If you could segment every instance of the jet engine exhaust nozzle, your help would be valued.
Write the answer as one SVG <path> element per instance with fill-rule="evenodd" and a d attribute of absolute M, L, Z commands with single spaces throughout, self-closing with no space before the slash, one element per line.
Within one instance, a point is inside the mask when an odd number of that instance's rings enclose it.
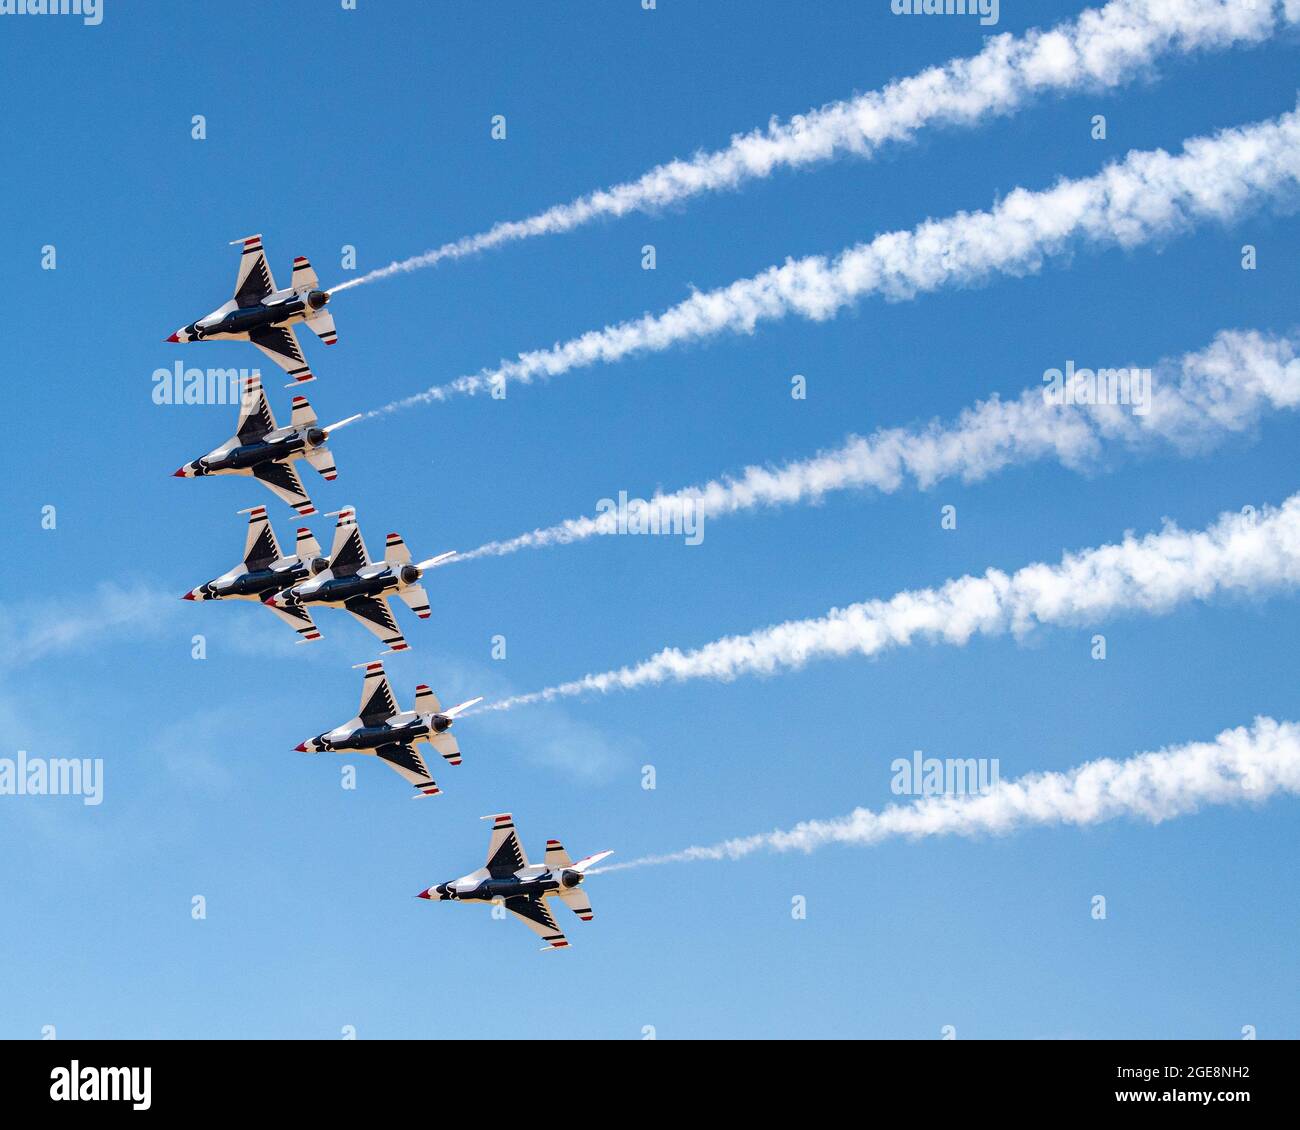
<path fill-rule="evenodd" d="M 566 888 L 573 888 L 578 886 L 581 882 L 583 877 L 580 872 L 573 870 L 566 870 L 561 873 L 560 879 L 561 885 Z"/>
<path fill-rule="evenodd" d="M 409 585 L 415 584 L 422 576 L 421 570 L 409 563 L 402 566 L 400 570 L 400 578 L 403 583 Z"/>
<path fill-rule="evenodd" d="M 329 302 L 330 296 L 328 292 L 321 290 L 311 290 L 307 296 L 307 304 L 314 310 L 320 310 Z"/>

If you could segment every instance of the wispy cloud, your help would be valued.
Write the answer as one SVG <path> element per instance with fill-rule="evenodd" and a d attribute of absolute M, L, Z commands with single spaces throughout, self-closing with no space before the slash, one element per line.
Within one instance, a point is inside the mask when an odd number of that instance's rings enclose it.
<path fill-rule="evenodd" d="M 836 491 L 870 489 L 889 494 L 912 482 L 923 490 L 951 477 L 977 482 L 1007 467 L 1053 458 L 1072 469 L 1095 462 L 1109 445 L 1135 449 L 1166 443 L 1183 450 L 1206 448 L 1227 435 L 1250 429 L 1266 411 L 1300 407 L 1300 341 L 1248 331 L 1223 331 L 1205 349 L 1153 365 L 1151 401 L 1145 414 L 1135 414 L 1127 406 L 1048 404 L 1040 385 L 1006 402 L 995 396 L 966 410 L 953 422 L 934 421 L 917 429 L 880 429 L 866 437 L 853 435 L 836 448 L 777 466 L 749 466 L 738 474 L 656 495 L 645 501 L 645 521 L 665 526 L 688 509 L 707 521 L 745 511 L 815 502 Z M 576 542 L 618 531 L 617 512 L 573 518 L 505 540 L 489 542 L 456 558 L 463 561 Z"/>
<path fill-rule="evenodd" d="M 801 822 L 791 829 L 768 832 L 605 866 L 601 871 L 705 860 L 738 860 L 759 852 L 810 852 L 829 845 L 869 846 L 898 837 L 1003 835 L 1033 827 L 1057 825 L 1088 826 L 1128 816 L 1155 824 L 1195 812 L 1204 805 L 1262 803 L 1276 795 L 1300 795 L 1300 725 L 1259 716 L 1251 726 L 1225 730 L 1210 742 L 1196 742 L 1136 755 L 1126 760 L 1097 759 L 1065 772 L 1035 773 L 995 784 L 984 794 L 930 796 L 903 806 L 890 806 L 878 812 L 859 807 L 841 818 Z"/>
<path fill-rule="evenodd" d="M 103 582 L 89 592 L 63 598 L 53 597 L 0 606 L 0 666 L 11 666 L 59 653 L 77 652 L 114 638 L 143 638 L 156 635 L 175 619 L 180 607 L 175 594 L 166 595 L 156 587 L 142 582 L 125 583 Z"/>
<path fill-rule="evenodd" d="M 1278 3 L 1232 0 L 1173 5 L 1163 0 L 1116 0 L 1053 28 L 991 37 L 978 55 L 958 58 L 849 100 L 838 101 L 783 121 L 773 118 L 765 128 L 734 136 L 726 147 L 654 167 L 635 181 L 620 183 L 521 220 L 498 223 L 485 232 L 461 238 L 339 284 L 335 292 L 538 236 L 563 233 L 600 219 L 654 211 L 704 193 L 733 190 L 783 169 L 798 169 L 849 155 L 868 159 L 885 145 L 908 140 L 928 126 L 977 126 L 994 116 L 1009 115 L 1039 96 L 1081 89 L 1104 89 L 1132 82 L 1165 56 L 1257 43 L 1274 33 L 1279 21 L 1299 18 L 1293 10 L 1280 13 Z"/>
<path fill-rule="evenodd" d="M 1187 141 L 1177 157 L 1162 150 L 1134 151 L 1090 178 L 1061 181 L 1046 191 L 1014 190 L 991 210 L 926 221 L 913 230 L 887 233 L 843 251 L 834 260 L 818 255 L 790 261 L 713 291 L 699 292 L 663 313 L 608 326 L 391 403 L 368 414 L 373 416 L 407 407 L 490 390 L 504 382 L 528 383 L 601 362 L 614 362 L 636 353 L 657 352 L 724 333 L 751 333 L 759 323 L 793 315 L 825 321 L 868 294 L 901 301 L 942 287 L 975 283 L 995 274 L 1027 275 L 1076 243 L 1133 248 L 1208 220 L 1229 221 L 1269 201 L 1290 200 L 1300 182 L 1300 109 L 1274 119 Z"/>
<path fill-rule="evenodd" d="M 903 591 L 886 600 L 873 600 L 834 610 L 819 618 L 789 621 L 744 635 L 725 637 L 690 651 L 668 647 L 645 661 L 501 701 L 486 709 L 504 709 L 571 696 L 701 679 L 730 681 L 740 676 L 797 669 L 816 659 L 855 655 L 870 656 L 925 641 L 963 646 L 974 636 L 1024 635 L 1037 625 L 1093 623 L 1105 617 L 1134 612 L 1161 614 L 1189 600 L 1207 600 L 1221 593 L 1257 594 L 1300 585 L 1300 494 L 1295 494 L 1280 507 L 1225 514 L 1204 531 L 1184 531 L 1172 524 L 1140 538 L 1128 533 L 1122 542 L 1066 554 L 1059 564 L 1033 563 L 1011 574 L 996 569 L 951 580 L 937 588 Z"/>

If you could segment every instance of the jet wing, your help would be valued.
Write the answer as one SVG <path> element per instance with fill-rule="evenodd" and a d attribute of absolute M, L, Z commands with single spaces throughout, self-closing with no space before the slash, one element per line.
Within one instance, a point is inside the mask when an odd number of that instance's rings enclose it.
<path fill-rule="evenodd" d="M 296 334 L 290 325 L 260 327 L 250 332 L 249 339 L 254 345 L 286 372 L 294 384 L 307 383 L 315 379 L 302 353 Z"/>
<path fill-rule="evenodd" d="M 346 576 L 371 563 L 368 552 L 357 525 L 355 511 L 350 507 L 346 507 L 339 512 L 328 565 L 335 576 Z"/>
<path fill-rule="evenodd" d="M 263 605 L 268 608 L 282 620 L 295 630 L 303 641 L 312 642 L 320 639 L 321 635 L 316 627 L 309 611 L 304 606 L 291 606 L 282 608 L 267 604 Z"/>
<path fill-rule="evenodd" d="M 492 878 L 508 878 L 520 870 L 528 866 L 527 858 L 517 835 L 511 814 L 496 815 L 489 847 L 486 868 Z"/>
<path fill-rule="evenodd" d="M 502 900 L 505 908 L 522 920 L 525 924 L 547 943 L 548 948 L 564 948 L 569 944 L 564 934 L 558 927 L 544 899 L 518 895 Z"/>
<path fill-rule="evenodd" d="M 399 712 L 382 663 L 374 662 L 366 665 L 360 704 L 358 715 L 364 725 L 371 726 L 384 722 Z"/>
<path fill-rule="evenodd" d="M 411 745 L 392 743 L 380 747 L 375 751 L 377 756 L 388 764 L 416 788 L 421 796 L 437 796 L 441 791 L 432 778 L 426 763 L 418 751 Z"/>
<path fill-rule="evenodd" d="M 279 559 L 281 554 L 275 534 L 267 515 L 265 507 L 258 506 L 251 509 L 243 559 L 246 568 L 250 570 L 263 567 L 271 562 Z"/>
<path fill-rule="evenodd" d="M 241 443 L 249 443 L 260 439 L 278 427 L 265 396 L 260 377 L 255 376 L 246 378 L 241 392 L 240 409 L 237 422 L 236 437 Z"/>
<path fill-rule="evenodd" d="M 408 647 L 403 635 L 396 625 L 386 598 L 358 596 L 345 601 L 343 607 L 361 622 L 391 650 L 400 651 Z"/>
<path fill-rule="evenodd" d="M 297 472 L 293 465 L 287 462 L 267 462 L 255 466 L 252 470 L 253 475 L 298 512 L 302 517 L 315 513 L 315 509 L 309 497 L 304 490 Z"/>
<path fill-rule="evenodd" d="M 242 240 L 243 247 L 234 294 L 237 307 L 244 308 L 256 305 L 277 289 L 263 250 L 261 236 L 255 235 Z"/>

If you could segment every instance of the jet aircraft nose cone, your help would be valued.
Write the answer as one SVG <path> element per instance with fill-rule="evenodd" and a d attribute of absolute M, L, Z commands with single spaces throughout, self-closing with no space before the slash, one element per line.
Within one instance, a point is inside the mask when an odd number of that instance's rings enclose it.
<path fill-rule="evenodd" d="M 187 466 L 183 466 L 174 471 L 172 477 L 187 477 L 186 473 L 187 469 Z"/>
<path fill-rule="evenodd" d="M 295 748 L 294 752 L 308 752 L 307 747 L 305 742 L 298 744 Z"/>
<path fill-rule="evenodd" d="M 425 890 L 420 892 L 416 897 L 428 900 L 432 898 L 429 890 Z"/>
<path fill-rule="evenodd" d="M 184 594 L 181 598 L 182 600 L 193 601 L 197 599 L 193 591 L 189 591 Z"/>
<path fill-rule="evenodd" d="M 178 343 L 180 339 L 177 332 L 173 332 L 168 338 L 164 339 L 166 343 Z"/>

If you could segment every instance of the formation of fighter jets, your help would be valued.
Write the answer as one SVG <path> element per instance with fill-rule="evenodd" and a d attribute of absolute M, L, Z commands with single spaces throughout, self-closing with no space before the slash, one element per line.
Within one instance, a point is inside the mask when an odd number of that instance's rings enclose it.
<path fill-rule="evenodd" d="M 330 553 L 326 557 L 311 530 L 298 527 L 292 555 L 283 553 L 265 506 L 239 511 L 249 516 L 242 560 L 234 568 L 182 594 L 186 601 L 246 600 L 260 602 L 309 643 L 322 638 L 313 617 L 314 608 L 335 606 L 350 613 L 385 645 L 384 655 L 410 649 L 395 620 L 389 598 L 396 597 L 424 621 L 432 617 L 429 596 L 422 583 L 430 571 L 457 556 L 453 550 L 417 562 L 399 534 L 388 533 L 382 560 L 371 560 L 352 506 L 339 509 Z M 303 323 L 330 346 L 337 341 L 333 318 L 325 309 L 330 299 L 306 258 L 294 259 L 291 287 L 277 290 L 258 235 L 235 241 L 243 247 L 233 299 L 166 338 L 171 343 L 220 340 L 249 340 L 288 374 L 291 387 L 314 379 L 293 327 Z M 463 760 L 452 724 L 483 699 L 475 698 L 445 710 L 428 684 L 417 685 L 411 711 L 399 708 L 381 661 L 358 664 L 365 672 L 357 716 L 298 745 L 295 752 L 369 754 L 390 766 L 412 786 L 414 799 L 441 794 L 420 747 L 429 746 L 453 766 Z M 252 475 L 303 517 L 317 513 L 294 464 L 302 460 L 331 482 L 338 474 L 327 440 L 359 414 L 322 427 L 305 396 L 293 396 L 289 426 L 278 426 L 258 375 L 243 381 L 235 435 L 218 447 L 174 471 L 176 478 L 196 478 L 226 474 Z M 494 823 L 487 864 L 476 872 L 422 891 L 419 897 L 441 901 L 476 901 L 501 905 L 557 950 L 569 945 L 546 901 L 557 897 L 585 921 L 592 920 L 591 903 L 580 886 L 589 870 L 611 853 L 607 851 L 572 862 L 558 841 L 548 840 L 543 864 L 529 866 L 509 813 L 489 817 Z"/>

